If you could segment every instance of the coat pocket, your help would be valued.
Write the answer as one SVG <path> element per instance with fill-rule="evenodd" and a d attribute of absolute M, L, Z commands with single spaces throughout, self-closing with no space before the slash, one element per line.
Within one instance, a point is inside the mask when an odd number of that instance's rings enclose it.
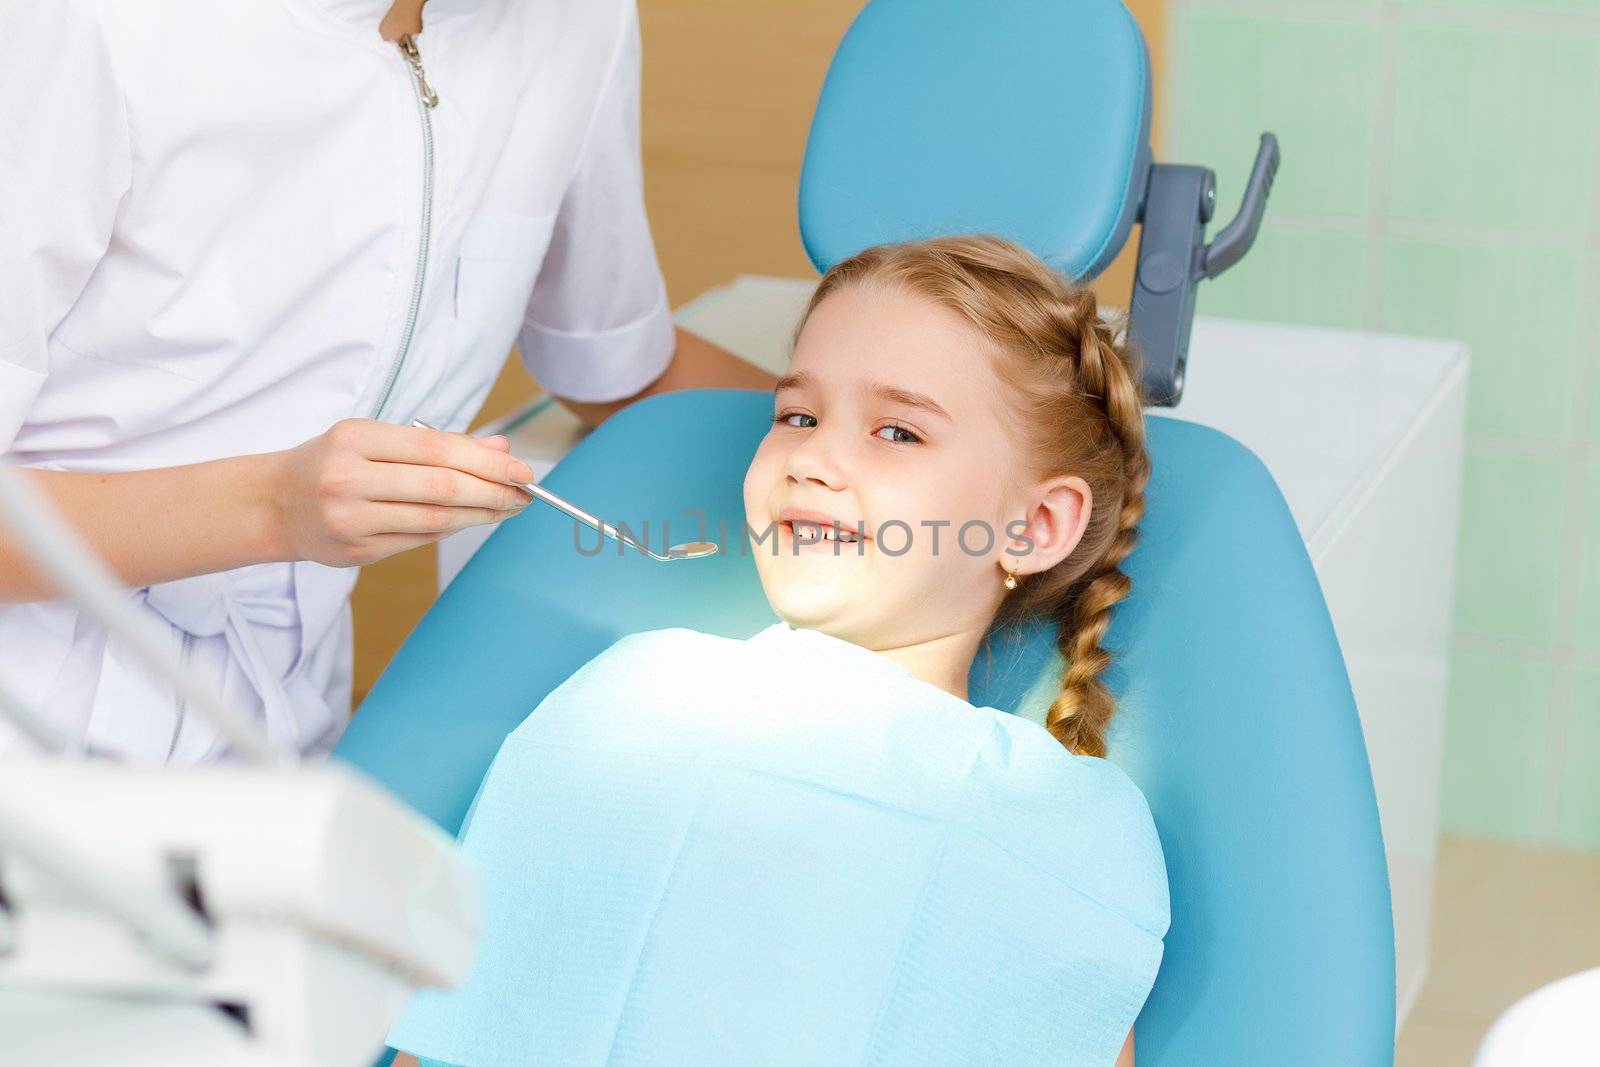
<path fill-rule="evenodd" d="M 451 364 L 426 407 L 435 425 L 448 426 L 471 418 L 494 382 L 516 338 L 551 238 L 556 215 L 536 216 L 482 215 L 471 218 L 464 232 L 454 266 L 453 289 L 454 326 Z"/>

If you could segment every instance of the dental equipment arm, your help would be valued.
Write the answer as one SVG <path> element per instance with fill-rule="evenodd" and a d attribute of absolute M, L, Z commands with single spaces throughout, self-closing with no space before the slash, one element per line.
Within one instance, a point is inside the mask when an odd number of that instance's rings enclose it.
<path fill-rule="evenodd" d="M 0 682 L 0 717 L 5 719 L 40 752 L 55 755 L 65 754 L 70 748 L 70 740 L 52 724 L 41 716 L 17 694 L 4 684 Z"/>
<path fill-rule="evenodd" d="M 97 853 L 81 850 L 69 843 L 48 839 L 27 812 L 0 804 L 0 855 L 12 854 L 51 879 L 83 895 L 88 902 L 124 924 L 126 928 L 171 963 L 190 970 L 202 970 L 213 961 L 215 948 L 210 929 L 167 883 L 128 879 L 125 873 L 108 864 Z"/>
<path fill-rule="evenodd" d="M 0 1033 L 7 1063 L 99 1063 L 121 1055 L 130 1028 L 162 1044 L 152 1062 L 210 1067 L 369 1065 L 414 987 L 454 984 L 465 976 L 477 930 L 476 878 L 449 837 L 357 773 L 339 764 L 289 769 L 128 767 L 100 761 L 16 760 L 0 773 L 0 883 L 13 938 L 0 948 Z M 235 1035 L 231 1048 L 216 1045 L 219 1015 Z M 192 1048 L 189 1034 L 207 1038 Z"/>
<path fill-rule="evenodd" d="M 187 769 L 127 767 L 104 760 L 10 757 L 0 760 L 0 1032 L 6 1063 L 69 1064 L 125 1060 L 210 1067 L 364 1065 L 380 1050 L 387 1030 L 415 986 L 455 984 L 465 976 L 477 931 L 477 882 L 451 837 L 343 763 L 308 768 L 282 764 L 250 721 L 190 676 L 134 613 L 101 565 L 21 473 L 0 458 L 0 512 L 46 573 L 213 720 L 257 766 L 218 765 Z M 62 744 L 29 708 L 6 694 L 6 707 L 48 754 Z"/>
<path fill-rule="evenodd" d="M 268 557 L 271 503 L 264 457 L 249 456 L 174 467 L 106 474 L 29 469 L 23 472 L 39 494 L 47 498 L 117 576 L 119 586 L 136 587 L 265 561 Z M 45 600 L 56 594 L 44 575 L 32 567 L 13 535 L 0 522 L 0 603 Z"/>
<path fill-rule="evenodd" d="M 153 674 L 169 679 L 193 709 L 210 720 L 243 758 L 260 763 L 295 759 L 293 754 L 276 753 L 257 725 L 210 687 L 197 682 L 182 666 L 177 650 L 131 607 L 104 565 L 87 548 L 39 489 L 15 467 L 0 457 L 0 517 L 54 588 L 78 601 L 83 610 L 121 638 Z M 30 717 L 26 712 L 15 720 L 24 724 Z"/>

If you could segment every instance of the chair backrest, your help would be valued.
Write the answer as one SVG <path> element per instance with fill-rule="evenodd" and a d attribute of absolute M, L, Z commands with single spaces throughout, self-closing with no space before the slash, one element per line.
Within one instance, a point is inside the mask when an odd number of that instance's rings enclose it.
<path fill-rule="evenodd" d="M 804 245 L 819 271 L 869 245 L 953 233 L 993 233 L 1024 243 L 1054 267 L 1074 277 L 1093 277 L 1108 266 L 1124 245 L 1142 204 L 1149 169 L 1150 73 L 1143 34 L 1121 3 L 1111 0 L 875 0 L 863 8 L 840 44 L 828 71 L 808 138 L 799 191 L 799 221 Z"/>
<path fill-rule="evenodd" d="M 1173 917 L 1161 972 L 1137 1027 L 1138 1059 L 1144 1065 L 1234 1064 L 1361 1065 L 1391 1062 L 1394 1036 L 1394 960 L 1387 877 L 1372 782 L 1354 702 L 1329 616 L 1301 537 L 1271 476 L 1249 451 L 1221 433 L 1185 422 L 1152 417 L 1149 438 L 1154 467 L 1139 547 L 1125 564 L 1134 591 L 1116 610 L 1107 643 L 1117 659 L 1110 680 L 1122 703 L 1109 738 L 1111 755 L 1144 790 L 1164 845 Z M 536 507 L 503 524 L 467 565 L 410 637 L 359 710 L 337 751 L 446 828 L 456 831 L 500 742 L 557 684 L 624 634 L 673 625 L 744 638 L 774 621 L 743 539 L 742 475 L 770 423 L 771 395 L 730 389 L 660 395 L 627 408 L 590 434 L 546 479 L 546 485 L 610 520 L 648 527 L 652 544 L 699 538 L 702 512 L 710 535 L 731 548 L 709 559 L 663 564 L 597 546 L 553 509 Z M 973 701 L 1010 710 L 1048 694 L 1060 671 L 1047 627 L 991 644 L 979 656 L 971 682 Z"/>

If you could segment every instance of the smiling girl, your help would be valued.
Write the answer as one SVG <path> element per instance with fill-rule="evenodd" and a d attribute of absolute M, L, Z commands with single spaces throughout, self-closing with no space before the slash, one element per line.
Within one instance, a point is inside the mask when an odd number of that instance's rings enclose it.
<path fill-rule="evenodd" d="M 1021 248 L 995 238 L 949 238 L 869 249 L 836 265 L 822 279 L 803 318 L 791 367 L 775 389 L 776 417 L 746 476 L 745 497 L 749 523 L 779 522 L 782 552 L 755 552 L 765 591 L 780 617 L 880 652 L 936 686 L 964 699 L 971 662 L 991 626 L 1039 615 L 1060 623 L 1061 652 L 1069 666 L 1045 724 L 1064 745 L 1079 753 L 1105 755 L 1103 735 L 1115 705 L 1097 677 L 1110 661 L 1100 644 L 1114 606 L 1130 589 L 1118 566 L 1133 548 L 1149 470 L 1136 370 L 1097 313 L 1093 292 L 1073 286 Z M 868 532 L 860 548 L 793 551 L 793 530 L 782 522 L 787 509 L 818 524 Z M 873 529 L 892 534 L 894 556 L 873 549 Z"/>
<path fill-rule="evenodd" d="M 395 1046 L 452 1063 L 1133 1063 L 1132 1025 L 1154 982 L 1170 917 L 1161 846 L 1143 795 L 1104 754 L 1115 700 L 1100 679 L 1111 658 L 1100 642 L 1130 582 L 1119 566 L 1133 548 L 1149 470 L 1136 368 L 1087 289 L 1070 283 L 1014 243 L 962 236 L 868 249 L 826 272 L 802 320 L 790 369 L 776 387 L 773 423 L 746 473 L 743 497 L 760 580 L 780 622 L 742 642 L 677 628 L 628 636 L 572 675 L 506 740 L 474 804 L 462 841 L 485 875 L 485 931 L 472 976 L 460 991 L 420 994 L 390 1037 Z M 1057 626 L 1064 674 L 1041 723 L 967 701 L 973 658 L 991 630 L 1041 617 Z"/>

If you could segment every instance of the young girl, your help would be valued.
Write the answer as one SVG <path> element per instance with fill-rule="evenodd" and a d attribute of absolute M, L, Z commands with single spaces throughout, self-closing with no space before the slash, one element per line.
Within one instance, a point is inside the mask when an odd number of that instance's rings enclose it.
<path fill-rule="evenodd" d="M 1110 660 L 1100 641 L 1130 582 L 1118 567 L 1133 548 L 1149 471 L 1136 369 L 1088 290 L 1071 284 L 1014 243 L 962 236 L 871 248 L 827 271 L 803 317 L 791 366 L 775 391 L 775 419 L 747 472 L 743 496 L 760 579 L 780 622 L 742 642 L 676 628 L 627 636 L 556 689 L 504 744 L 469 814 L 462 845 L 485 873 L 485 927 L 472 974 L 461 990 L 419 994 L 390 1037 L 394 1046 L 448 1063 L 1133 1063 L 1132 1025 L 1154 981 L 1170 916 L 1161 847 L 1142 794 L 1104 754 L 1114 700 L 1099 678 Z M 967 702 L 967 677 L 989 630 L 1041 617 L 1058 624 L 1064 675 L 1042 723 Z"/>

